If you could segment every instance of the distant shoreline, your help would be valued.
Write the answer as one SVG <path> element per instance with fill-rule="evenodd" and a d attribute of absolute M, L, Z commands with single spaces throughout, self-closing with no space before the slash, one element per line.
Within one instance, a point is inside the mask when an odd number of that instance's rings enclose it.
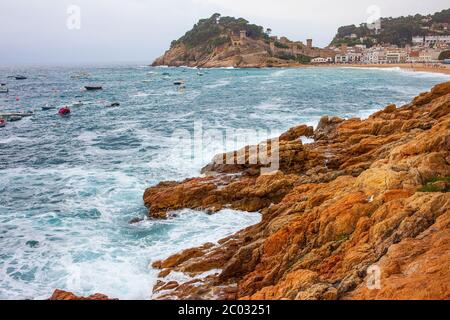
<path fill-rule="evenodd" d="M 438 64 L 440 65 L 424 64 L 413 64 L 405 63 L 403 64 L 346 64 L 348 65 L 342 64 L 332 64 L 316 65 L 313 67 L 325 68 L 323 67 L 332 68 L 361 68 L 386 69 L 399 68 L 403 70 L 417 72 L 439 73 L 440 74 L 450 75 L 450 65 Z"/>
<path fill-rule="evenodd" d="M 173 66 L 153 66 L 157 68 L 166 67 L 184 68 L 201 69 L 272 69 L 295 68 L 327 68 L 350 69 L 354 68 L 369 69 L 388 69 L 399 68 L 403 70 L 415 72 L 422 72 L 442 74 L 446 75 L 450 75 L 450 65 L 438 64 L 434 65 L 420 64 L 411 64 L 406 63 L 402 64 L 319 64 L 288 64 L 280 66 L 256 66 L 234 67 L 227 66 L 209 67 L 205 67 Z"/>

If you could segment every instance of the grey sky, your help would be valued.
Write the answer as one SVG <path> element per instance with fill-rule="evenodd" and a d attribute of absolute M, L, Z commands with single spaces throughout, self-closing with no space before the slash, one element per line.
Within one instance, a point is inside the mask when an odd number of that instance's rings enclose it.
<path fill-rule="evenodd" d="M 312 36 L 315 45 L 324 46 L 330 42 L 339 26 L 366 21 L 369 16 L 366 9 L 372 5 L 380 7 L 382 16 L 395 16 L 419 13 L 431 13 L 448 8 L 448 0 L 343 0 L 339 1 L 325 0 L 152 0 L 0 0 L 0 28 L 2 35 L 0 50 L 0 65 L 17 64 L 45 64 L 119 62 L 133 61 L 150 62 L 166 50 L 172 40 L 181 37 L 199 18 L 208 17 L 216 12 L 226 15 L 243 17 L 252 22 L 273 29 L 273 34 L 285 35 L 294 40 L 303 40 Z M 81 30 L 69 30 L 66 26 L 68 16 L 67 9 L 71 5 L 78 5 L 81 9 Z"/>

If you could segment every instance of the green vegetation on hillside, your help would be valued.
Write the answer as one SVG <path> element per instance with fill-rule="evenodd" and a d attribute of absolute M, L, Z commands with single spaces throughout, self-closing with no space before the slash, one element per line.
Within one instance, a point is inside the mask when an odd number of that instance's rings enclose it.
<path fill-rule="evenodd" d="M 283 49 L 289 49 L 289 46 L 282 43 L 278 41 L 275 41 L 274 43 L 275 47 Z"/>
<path fill-rule="evenodd" d="M 419 14 L 412 16 L 394 18 L 390 17 L 381 19 L 381 30 L 377 35 L 375 30 L 368 27 L 366 23 L 359 26 L 353 25 L 344 26 L 339 28 L 337 34 L 331 44 L 338 46 L 342 44 L 352 45 L 359 44 L 365 44 L 370 48 L 374 43 L 387 44 L 394 44 L 400 46 L 404 46 L 412 43 L 412 36 L 439 35 L 450 35 L 450 30 L 445 29 L 445 23 L 450 23 L 450 9 L 446 9 L 433 15 L 424 16 Z M 359 40 L 363 37 L 363 41 Z"/>
<path fill-rule="evenodd" d="M 424 186 L 423 186 L 417 191 L 422 192 L 450 192 L 450 177 L 437 177 L 427 181 Z"/>
<path fill-rule="evenodd" d="M 181 38 L 172 42 L 172 47 L 181 43 L 191 48 L 193 47 L 209 45 L 210 46 L 219 46 L 224 44 L 229 41 L 228 35 L 231 34 L 239 35 L 241 30 L 245 30 L 247 37 L 255 39 L 265 38 L 267 35 L 264 31 L 263 27 L 251 24 L 246 20 L 242 18 L 224 17 L 217 13 L 208 18 L 200 20 L 196 25 Z"/>

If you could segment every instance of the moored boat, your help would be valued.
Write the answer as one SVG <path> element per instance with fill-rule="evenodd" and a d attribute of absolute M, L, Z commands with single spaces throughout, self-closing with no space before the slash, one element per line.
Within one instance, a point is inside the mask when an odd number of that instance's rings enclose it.
<path fill-rule="evenodd" d="M 118 102 L 114 102 L 109 105 L 107 105 L 108 108 L 115 107 L 119 107 L 120 105 L 120 103 Z"/>
<path fill-rule="evenodd" d="M 88 91 L 94 91 L 103 90 L 103 87 L 101 86 L 85 86 L 85 89 Z"/>
<path fill-rule="evenodd" d="M 8 118 L 8 121 L 11 122 L 16 122 L 22 120 L 22 116 L 12 116 Z"/>
<path fill-rule="evenodd" d="M 16 80 L 26 80 L 27 78 L 27 77 L 22 75 L 18 75 L 14 77 Z"/>
<path fill-rule="evenodd" d="M 9 90 L 6 85 L 6 83 L 1 83 L 0 86 L 0 93 L 8 93 L 9 91 Z"/>
<path fill-rule="evenodd" d="M 75 107 L 80 107 L 84 105 L 85 104 L 81 101 L 77 101 L 79 102 L 72 103 L 72 105 L 70 106 Z"/>
<path fill-rule="evenodd" d="M 42 109 L 44 111 L 55 109 L 55 107 L 54 106 L 46 105 L 47 106 L 43 106 Z"/>
<path fill-rule="evenodd" d="M 0 119 L 0 128 L 3 127 L 7 126 L 6 125 L 6 120 L 1 118 Z"/>

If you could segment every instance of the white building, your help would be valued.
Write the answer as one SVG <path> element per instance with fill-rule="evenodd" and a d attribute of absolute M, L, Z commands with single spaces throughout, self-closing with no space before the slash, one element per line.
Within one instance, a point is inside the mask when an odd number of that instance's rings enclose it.
<path fill-rule="evenodd" d="M 408 58 L 408 54 L 406 52 L 402 51 L 390 51 L 386 52 L 386 62 L 389 63 L 404 63 L 406 62 Z"/>
<path fill-rule="evenodd" d="M 329 62 L 327 58 L 318 57 L 313 59 L 312 58 L 311 63 L 321 64 L 319 63 L 327 63 Z"/>
<path fill-rule="evenodd" d="M 450 36 L 429 36 L 425 37 L 425 45 L 444 44 L 450 44 Z"/>
<path fill-rule="evenodd" d="M 366 51 L 363 55 L 362 62 L 366 64 L 375 64 L 384 63 L 386 59 L 386 55 L 384 51 L 380 50 L 369 50 L 371 51 Z"/>
<path fill-rule="evenodd" d="M 348 63 L 348 59 L 346 54 L 337 54 L 335 57 L 335 63 L 339 64 L 344 63 Z"/>
<path fill-rule="evenodd" d="M 335 59 L 335 63 L 339 63 L 343 64 L 350 63 L 360 63 L 362 60 L 362 53 L 352 51 L 345 54 L 340 54 L 336 55 Z"/>
<path fill-rule="evenodd" d="M 416 36 L 412 38 L 412 43 L 416 45 L 422 45 L 426 42 L 425 41 L 423 36 Z"/>
<path fill-rule="evenodd" d="M 450 36 L 426 36 L 424 37 L 420 36 L 416 36 L 412 38 L 412 40 L 413 44 L 420 45 L 425 45 L 427 46 L 439 44 L 450 44 Z"/>

